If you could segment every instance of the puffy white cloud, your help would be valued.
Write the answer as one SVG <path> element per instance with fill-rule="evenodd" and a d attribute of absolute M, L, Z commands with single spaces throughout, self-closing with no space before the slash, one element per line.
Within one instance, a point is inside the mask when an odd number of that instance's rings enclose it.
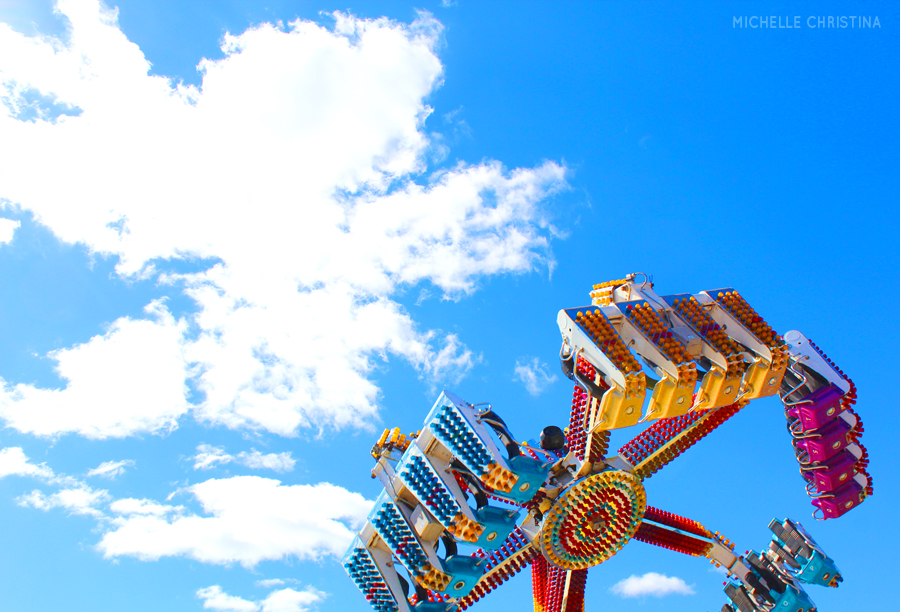
<path fill-rule="evenodd" d="M 98 547 L 106 557 L 132 556 L 145 560 L 154 560 L 167 556 L 185 556 L 207 563 L 226 564 L 236 562 L 251 568 L 263 560 L 275 560 L 291 557 L 302 559 L 318 559 L 326 555 L 341 556 L 370 509 L 372 502 L 357 494 L 327 483 L 312 485 L 283 485 L 276 480 L 250 476 L 240 476 L 226 479 L 211 479 L 185 489 L 201 504 L 204 515 L 177 513 L 168 516 L 161 513 L 136 513 L 111 519 L 110 528 L 102 537 Z"/>
<path fill-rule="evenodd" d="M 4 218 L 0 218 L 0 244 L 4 244 L 9 243 L 12 239 L 16 229 L 20 227 L 20 221 Z"/>
<path fill-rule="evenodd" d="M 21 447 L 8 447 L 0 450 L 0 478 L 11 475 L 28 476 L 46 480 L 52 479 L 55 476 L 53 470 L 44 464 L 36 465 L 31 463 Z"/>
<path fill-rule="evenodd" d="M 125 473 L 125 468 L 136 465 L 133 460 L 122 460 L 120 461 L 109 461 L 101 463 L 98 467 L 92 469 L 87 472 L 86 476 L 96 476 L 109 479 L 113 479 Z"/>
<path fill-rule="evenodd" d="M 312 588 L 303 589 L 303 591 L 299 591 L 289 588 L 271 592 L 261 603 L 261 612 L 306 612 L 310 606 L 322 601 L 325 594 Z"/>
<path fill-rule="evenodd" d="M 24 507 L 31 507 L 45 511 L 55 508 L 64 508 L 75 514 L 92 516 L 97 519 L 103 519 L 106 515 L 98 508 L 110 500 L 110 496 L 106 490 L 96 490 L 77 478 L 63 474 L 57 474 L 44 463 L 37 465 L 31 463 L 21 447 L 8 447 L 0 450 L 0 478 L 12 475 L 29 476 L 59 488 L 55 493 L 47 494 L 37 489 L 20 496 L 17 500 L 18 504 Z M 133 464 L 132 460 L 120 462 L 107 462 L 87 473 L 112 478 L 126 464 Z"/>
<path fill-rule="evenodd" d="M 515 366 L 515 374 L 514 379 L 521 382 L 525 385 L 527 392 L 533 396 L 540 395 L 549 384 L 551 384 L 557 380 L 557 376 L 549 371 L 548 365 L 536 357 L 528 361 L 517 360 Z"/>
<path fill-rule="evenodd" d="M 216 447 L 206 444 L 201 444 L 196 447 L 197 453 L 193 458 L 194 462 L 193 469 L 199 469 L 208 470 L 220 464 L 226 464 L 233 461 L 235 457 L 225 452 L 224 447 Z"/>
<path fill-rule="evenodd" d="M 62 489 L 55 493 L 48 495 L 38 490 L 33 491 L 18 498 L 19 505 L 26 507 L 31 507 L 46 511 L 55 508 L 63 508 L 69 510 L 72 514 L 87 515 L 100 519 L 104 517 L 103 512 L 97 507 L 109 500 L 110 496 L 106 490 L 95 490 L 85 485 Z"/>
<path fill-rule="evenodd" d="M 319 602 L 324 598 L 325 594 L 310 587 L 300 591 L 289 588 L 273 591 L 263 600 L 256 602 L 225 593 L 218 584 L 197 590 L 197 596 L 204 600 L 203 608 L 226 612 L 306 612 L 313 605 Z M 264 582 L 281 582 L 279 581 L 260 581 Z"/>
<path fill-rule="evenodd" d="M 50 357 L 57 361 L 56 372 L 67 383 L 63 389 L 46 389 L 27 384 L 10 385 L 4 382 L 0 391 L 0 417 L 17 430 L 41 436 L 54 436 L 73 431 L 90 438 L 124 437 L 135 433 L 168 431 L 174 428 L 178 417 L 188 410 L 185 381 L 186 367 L 182 354 L 181 339 L 185 326 L 184 321 L 176 321 L 161 302 L 152 302 L 145 310 L 156 320 L 139 320 L 123 317 L 111 324 L 107 332 L 72 348 L 51 352 Z"/>
<path fill-rule="evenodd" d="M 219 585 L 212 586 L 200 589 L 196 593 L 197 597 L 203 600 L 203 608 L 224 612 L 255 612 L 259 610 L 259 605 L 255 602 L 225 593 Z"/>
<path fill-rule="evenodd" d="M 65 501 L 74 499 L 86 492 L 93 496 L 93 490 L 80 479 L 64 474 L 56 474 L 46 463 L 32 464 L 21 447 L 8 447 L 0 450 L 0 479 L 6 476 L 15 475 L 33 477 L 47 484 L 57 486 L 67 491 L 64 495 L 47 497 L 39 491 L 35 491 L 19 499 L 21 505 L 29 505 L 47 510 L 53 507 L 66 506 Z M 102 495 L 96 496 L 97 503 L 106 498 Z"/>
<path fill-rule="evenodd" d="M 661 597 L 672 594 L 692 595 L 696 592 L 680 578 L 667 576 L 653 572 L 649 572 L 641 576 L 633 575 L 615 584 L 609 591 L 623 598 L 632 598 L 648 596 Z"/>
<path fill-rule="evenodd" d="M 276 472 L 287 472 L 292 471 L 296 463 L 289 452 L 263 454 L 252 448 L 250 453 L 244 452 L 239 453 L 236 458 L 237 462 L 252 469 L 270 469 Z"/>
<path fill-rule="evenodd" d="M 198 454 L 194 456 L 194 469 L 210 469 L 220 464 L 225 464 L 233 462 L 243 465 L 252 469 L 270 469 L 277 472 L 288 472 L 293 470 L 297 460 L 292 458 L 291 452 L 273 453 L 263 454 L 254 448 L 249 452 L 243 451 L 235 455 L 230 455 L 221 447 L 216 447 L 206 444 L 202 444 L 197 447 Z"/>
<path fill-rule="evenodd" d="M 173 512 L 177 513 L 183 510 L 183 506 L 174 506 L 161 504 L 152 500 L 131 498 L 124 498 L 114 501 L 109 505 L 109 509 L 113 512 L 120 515 L 145 515 L 162 516 Z"/>
<path fill-rule="evenodd" d="M 255 582 L 256 586 L 267 588 L 274 586 L 280 586 L 285 584 L 285 581 L 281 579 L 267 579 L 261 580 Z"/>
<path fill-rule="evenodd" d="M 115 13 L 94 0 L 59 0 L 58 11 L 71 25 L 66 40 L 24 36 L 0 24 L 0 196 L 31 212 L 63 241 L 84 243 L 93 252 L 118 258 L 118 273 L 138 279 L 154 277 L 195 300 L 199 312 L 186 324 L 167 315 L 153 321 L 117 320 L 106 334 L 52 355 L 68 385 L 63 391 L 7 384 L 0 400 L 0 417 L 17 430 L 46 436 L 69 432 L 99 438 L 171 430 L 187 409 L 183 384 L 190 380 L 199 392 L 194 413 L 203 422 L 295 435 L 299 427 L 368 426 L 376 418 L 379 389 L 370 379 L 375 359 L 404 358 L 434 385 L 459 378 L 478 361 L 458 337 L 419 327 L 395 296 L 409 286 L 427 282 L 453 298 L 474 291 L 485 275 L 528 272 L 552 265 L 543 200 L 565 186 L 565 168 L 552 162 L 510 172 L 495 160 L 441 170 L 426 176 L 425 158 L 432 145 L 423 125 L 432 110 L 424 101 L 442 81 L 442 65 L 436 53 L 442 26 L 426 13 L 410 24 L 335 14 L 333 29 L 298 19 L 285 27 L 264 24 L 223 40 L 224 59 L 201 61 L 202 86 L 186 87 L 147 73 L 150 66 L 140 49 L 118 29 Z M 219 263 L 196 274 L 156 274 L 155 269 L 181 259 Z M 40 108 L 26 118 L 22 109 L 27 92 L 37 92 Z"/>

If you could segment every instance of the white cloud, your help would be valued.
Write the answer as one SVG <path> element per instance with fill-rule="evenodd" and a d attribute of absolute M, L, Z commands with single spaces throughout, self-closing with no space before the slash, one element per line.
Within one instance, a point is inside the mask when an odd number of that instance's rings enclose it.
<path fill-rule="evenodd" d="M 71 432 L 97 438 L 170 431 L 190 407 L 183 396 L 187 380 L 199 391 L 194 415 L 203 422 L 294 435 L 301 427 L 367 427 L 375 420 L 379 390 L 370 378 L 376 359 L 404 358 L 434 385 L 456 380 L 478 361 L 458 337 L 420 328 L 396 297 L 409 286 L 428 283 L 452 298 L 473 292 L 484 276 L 552 268 L 543 200 L 565 186 L 565 168 L 549 161 L 535 168 L 506 171 L 498 161 L 458 166 L 425 176 L 429 139 L 424 123 L 432 110 L 424 101 L 441 83 L 443 68 L 435 52 L 443 27 L 425 12 L 412 25 L 336 14 L 333 29 L 298 19 L 285 28 L 264 24 L 223 40 L 224 59 L 201 62 L 202 87 L 177 86 L 162 76 L 148 76 L 149 62 L 118 28 L 115 14 L 94 0 L 59 0 L 57 9 L 72 25 L 66 40 L 24 36 L 0 24 L 0 130 L 0 196 L 29 211 L 64 242 L 85 244 L 93 253 L 118 257 L 118 273 L 135 278 L 154 277 L 193 299 L 200 310 L 188 324 L 160 314 L 155 321 L 117 320 L 105 335 L 52 355 L 68 384 L 64 390 L 4 385 L 0 414 L 15 430 L 50 436 Z M 31 90 L 81 113 L 56 116 L 50 107 L 23 121 L 17 106 Z M 199 274 L 155 274 L 170 260 L 219 261 Z"/>
<path fill-rule="evenodd" d="M 236 459 L 237 462 L 252 469 L 270 469 L 276 472 L 287 472 L 292 471 L 296 463 L 289 452 L 263 454 L 252 448 L 250 453 L 244 452 L 239 453 Z"/>
<path fill-rule="evenodd" d="M 52 479 L 54 476 L 53 470 L 44 464 L 36 465 L 31 463 L 21 447 L 8 447 L 0 450 L 0 478 L 11 475 L 28 476 L 46 480 Z"/>
<path fill-rule="evenodd" d="M 220 464 L 227 464 L 234 460 L 233 456 L 225 452 L 224 447 L 216 447 L 206 444 L 201 444 L 196 447 L 197 453 L 194 457 L 194 470 L 201 469 L 205 470 L 210 469 Z"/>
<path fill-rule="evenodd" d="M 274 586 L 280 586 L 285 584 L 285 581 L 281 579 L 267 579 L 263 580 L 255 581 L 255 585 L 260 587 L 267 588 Z"/>
<path fill-rule="evenodd" d="M 522 382 L 525 386 L 529 394 L 536 396 L 542 393 L 546 387 L 556 381 L 558 376 L 551 374 L 547 365 L 536 357 L 528 361 L 523 362 L 517 359 L 515 366 L 515 375 L 514 380 Z"/>
<path fill-rule="evenodd" d="M 110 499 L 107 490 L 95 490 L 85 485 L 76 487 L 63 489 L 51 495 L 47 495 L 37 489 L 18 498 L 17 502 L 24 507 L 31 507 L 46 511 L 55 508 L 64 508 L 74 514 L 87 515 L 97 518 L 103 518 L 104 513 L 97 507 Z"/>
<path fill-rule="evenodd" d="M 120 461 L 109 461 L 101 463 L 98 467 L 90 470 L 85 474 L 89 477 L 92 476 L 96 476 L 109 479 L 113 479 L 125 473 L 125 468 L 136 465 L 133 460 L 122 460 Z"/>
<path fill-rule="evenodd" d="M 310 606 L 322 601 L 325 594 L 312 588 L 303 589 L 303 591 L 299 591 L 289 588 L 271 592 L 261 603 L 261 612 L 306 612 Z"/>
<path fill-rule="evenodd" d="M 98 547 L 107 558 L 131 556 L 144 560 L 154 560 L 168 556 L 186 556 L 206 563 L 226 564 L 237 562 L 249 568 L 264 560 L 275 560 L 291 557 L 314 560 L 328 555 L 341 556 L 370 509 L 372 502 L 357 494 L 327 483 L 312 485 L 282 485 L 280 481 L 252 476 L 240 476 L 226 479 L 211 479 L 185 489 L 201 504 L 204 515 L 178 514 L 169 517 L 152 513 L 134 514 L 112 518 L 110 530 L 103 535 Z"/>
<path fill-rule="evenodd" d="M 197 590 L 197 596 L 204 600 L 203 608 L 224 612 L 306 612 L 313 605 L 319 602 L 324 598 L 325 594 L 309 586 L 302 591 L 287 588 L 271 592 L 265 599 L 257 602 L 252 601 L 225 593 L 218 584 Z"/>
<path fill-rule="evenodd" d="M 145 310 L 156 320 L 136 320 L 124 317 L 111 324 L 107 332 L 73 348 L 54 351 L 49 356 L 57 362 L 56 372 L 67 383 L 63 389 L 42 389 L 29 384 L 10 385 L 3 382 L 0 392 L 0 416 L 15 430 L 41 436 L 54 436 L 72 431 L 90 438 L 122 437 L 143 432 L 164 432 L 175 428 L 178 417 L 188 410 L 185 385 L 186 369 L 180 344 L 185 325 L 184 321 L 176 321 L 160 302 L 153 302 Z"/>
<path fill-rule="evenodd" d="M 47 464 L 32 464 L 21 447 L 8 447 L 0 450 L 0 478 L 12 475 L 27 476 L 35 478 L 48 484 L 60 487 L 55 493 L 47 494 L 37 489 L 18 497 L 16 501 L 20 506 L 36 508 L 45 511 L 55 508 L 63 508 L 75 514 L 92 516 L 97 519 L 105 519 L 105 514 L 98 508 L 110 500 L 110 496 L 106 490 L 96 490 L 77 478 L 63 474 L 56 474 Z M 98 475 L 112 479 L 126 465 L 133 465 L 134 461 L 107 462 L 88 472 L 88 475 Z"/>
<path fill-rule="evenodd" d="M 692 595 L 696 592 L 680 578 L 667 576 L 652 572 L 639 576 L 633 575 L 615 584 L 609 591 L 623 598 L 632 598 L 648 596 L 661 597 L 672 594 Z"/>
<path fill-rule="evenodd" d="M 183 510 L 183 506 L 174 506 L 161 504 L 152 500 L 131 498 L 124 498 L 112 502 L 109 507 L 112 512 L 122 515 L 145 515 L 162 516 L 173 512 L 177 513 Z"/>
<path fill-rule="evenodd" d="M 79 489 L 87 487 L 84 482 L 76 478 L 63 474 L 55 474 L 53 470 L 44 463 L 34 465 L 28 458 L 20 447 L 9 447 L 0 450 L 0 478 L 11 475 L 27 476 L 32 477 L 50 484 L 66 487 L 70 489 Z"/>
<path fill-rule="evenodd" d="M 4 218 L 0 218 L 0 244 L 4 244 L 8 243 L 12 240 L 15 230 L 20 227 L 20 221 Z"/>
<path fill-rule="evenodd" d="M 194 469 L 210 469 L 220 464 L 225 464 L 233 462 L 243 465 L 252 469 L 270 469 L 277 472 L 287 472 L 292 471 L 296 463 L 290 452 L 263 454 L 255 449 L 250 452 L 243 451 L 235 455 L 228 454 L 223 447 L 216 447 L 206 444 L 202 444 L 197 447 L 198 454 L 194 456 Z"/>
<path fill-rule="evenodd" d="M 203 600 L 203 608 L 224 612 L 255 612 L 259 610 L 259 605 L 255 602 L 225 593 L 219 585 L 212 586 L 200 589 L 196 593 L 197 597 Z"/>

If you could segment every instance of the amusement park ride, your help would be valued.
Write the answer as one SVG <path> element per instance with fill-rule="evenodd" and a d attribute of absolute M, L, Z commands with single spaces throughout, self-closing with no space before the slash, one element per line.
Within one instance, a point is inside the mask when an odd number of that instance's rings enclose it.
<path fill-rule="evenodd" d="M 647 505 L 643 482 L 758 397 L 780 394 L 797 461 L 818 520 L 838 518 L 873 494 L 866 450 L 861 444 L 862 422 L 853 410 L 857 391 L 848 377 L 799 331 L 779 336 L 733 288 L 659 297 L 647 277 L 631 276 L 593 286 L 591 305 L 559 311 L 561 369 L 576 383 L 568 428 L 545 427 L 539 441 L 519 442 L 489 404 L 470 404 L 444 391 L 418 431 L 406 437 L 398 429 L 386 430 L 371 451 L 377 462 L 372 472 L 385 487 L 342 562 L 347 572 L 377 612 L 449 612 L 466 610 L 516 573 L 531 565 L 535 612 L 583 612 L 587 569 L 608 559 L 633 539 L 707 559 L 728 571 L 723 612 L 811 612 L 816 609 L 802 584 L 836 587 L 843 580 L 835 564 L 798 523 L 787 519 L 771 521 L 772 539 L 763 551 L 737 555 L 731 542 L 697 522 Z M 608 452 L 610 431 L 649 421 L 654 422 L 615 453 Z"/>

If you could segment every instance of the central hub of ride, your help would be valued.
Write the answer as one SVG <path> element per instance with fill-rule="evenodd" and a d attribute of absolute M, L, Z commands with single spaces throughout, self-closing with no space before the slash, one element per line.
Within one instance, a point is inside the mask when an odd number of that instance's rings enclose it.
<path fill-rule="evenodd" d="M 633 537 L 638 528 L 646 510 L 646 495 L 640 479 L 627 472 L 611 470 L 581 478 L 565 489 L 545 515 L 541 531 L 536 542 L 549 562 L 563 569 L 574 570 L 587 568 L 601 563 L 617 553 L 619 549 Z"/>

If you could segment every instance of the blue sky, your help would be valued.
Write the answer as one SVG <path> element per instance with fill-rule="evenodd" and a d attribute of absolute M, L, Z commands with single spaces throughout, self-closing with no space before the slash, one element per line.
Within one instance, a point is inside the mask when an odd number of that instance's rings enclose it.
<path fill-rule="evenodd" d="M 893 446 L 897 279 L 898 10 L 890 3 L 755 3 L 755 15 L 800 16 L 801 29 L 737 29 L 733 20 L 751 10 L 741 1 L 686 7 L 658 3 L 398 3 L 126 1 L 104 6 L 90 0 L 0 2 L 0 306 L 0 551 L 0 598 L 4 609 L 363 611 L 369 607 L 339 566 L 339 557 L 378 491 L 368 451 L 383 426 L 416 430 L 442 387 L 471 402 L 489 401 L 521 438 L 567 420 L 571 387 L 557 369 L 557 310 L 587 304 L 590 285 L 637 271 L 653 274 L 660 295 L 734 286 L 780 332 L 798 328 L 817 343 L 856 381 L 876 495 L 840 520 L 814 522 L 776 399 L 758 400 L 647 483 L 648 503 L 722 531 L 742 550 L 764 546 L 771 517 L 801 520 L 842 568 L 846 582 L 838 589 L 810 589 L 820 609 L 891 608 L 898 495 Z M 635 542 L 589 574 L 587 610 L 719 610 L 722 578 L 705 562 Z M 682 579 L 692 594 L 622 598 L 611 587 L 648 571 Z M 479 607 L 528 609 L 531 579 L 521 575 Z M 809 16 L 877 15 L 879 28 L 810 28 Z M 615 432 L 613 449 L 638 432 Z"/>

